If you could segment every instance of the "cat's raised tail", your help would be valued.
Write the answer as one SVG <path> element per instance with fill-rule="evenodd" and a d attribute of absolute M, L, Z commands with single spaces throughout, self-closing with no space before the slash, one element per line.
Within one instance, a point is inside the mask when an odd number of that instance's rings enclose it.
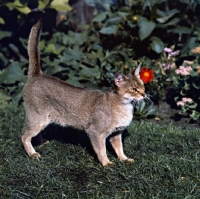
<path fill-rule="evenodd" d="M 42 11 L 38 9 L 34 9 L 29 15 L 30 15 L 32 19 L 33 17 L 35 22 L 31 29 L 28 42 L 28 47 L 29 63 L 28 76 L 34 76 L 42 73 L 40 65 L 40 51 L 39 46 L 40 38 L 43 22 L 43 13 Z"/>

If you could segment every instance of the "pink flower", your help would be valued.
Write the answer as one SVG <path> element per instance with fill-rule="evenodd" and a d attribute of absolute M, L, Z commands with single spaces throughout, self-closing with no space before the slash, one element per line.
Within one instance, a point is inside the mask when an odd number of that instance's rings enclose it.
<path fill-rule="evenodd" d="M 185 102 L 191 103 L 193 100 L 191 98 L 187 98 L 186 97 L 182 98 L 182 101 Z"/>
<path fill-rule="evenodd" d="M 192 70 L 192 68 L 193 67 L 190 66 L 186 67 L 186 71 L 188 71 L 188 72 Z"/>
<path fill-rule="evenodd" d="M 175 71 L 176 74 L 180 74 L 184 76 L 189 75 L 189 74 L 190 73 L 185 70 L 178 69 L 176 70 Z"/>
<path fill-rule="evenodd" d="M 165 47 L 164 50 L 164 51 L 168 53 L 172 52 L 173 51 L 169 48 Z"/>
<path fill-rule="evenodd" d="M 183 106 L 187 103 L 190 103 L 194 101 L 190 98 L 182 97 L 184 98 L 180 99 L 182 100 L 177 102 L 177 106 Z"/>
<path fill-rule="evenodd" d="M 172 52 L 171 51 L 170 56 L 177 56 L 180 52 L 178 49 L 177 51 Z"/>
<path fill-rule="evenodd" d="M 184 106 L 185 103 L 182 101 L 178 101 L 177 104 L 179 106 Z"/>
<path fill-rule="evenodd" d="M 190 66 L 186 67 L 182 66 L 178 66 L 180 67 L 176 70 L 175 71 L 176 74 L 180 74 L 184 76 L 189 75 L 189 73 L 192 69 L 192 67 Z"/>

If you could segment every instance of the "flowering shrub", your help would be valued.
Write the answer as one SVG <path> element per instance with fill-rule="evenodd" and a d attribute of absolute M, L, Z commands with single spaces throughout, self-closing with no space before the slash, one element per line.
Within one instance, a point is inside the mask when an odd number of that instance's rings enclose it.
<path fill-rule="evenodd" d="M 179 55 L 180 51 L 179 50 L 173 51 L 175 46 L 170 47 L 172 48 L 164 48 L 163 55 L 161 56 L 161 60 L 160 64 L 162 65 L 164 71 L 169 70 L 175 68 L 176 64 L 175 63 L 176 56 Z"/>
<path fill-rule="evenodd" d="M 175 46 L 171 46 L 170 48 L 164 48 L 163 52 L 159 60 L 149 62 L 149 66 L 152 68 L 154 78 L 149 81 L 147 80 L 148 75 L 144 72 L 149 69 L 146 69 L 141 70 L 142 75 L 141 76 L 144 82 L 151 82 L 145 86 L 147 91 L 147 93 L 151 95 L 153 100 L 158 103 L 161 101 L 165 101 L 169 102 L 172 107 L 179 109 L 179 114 L 185 117 L 189 117 L 194 120 L 200 119 L 200 91 L 199 93 L 200 86 L 199 81 L 200 83 L 200 63 L 199 65 L 200 57 L 200 47 L 196 47 L 190 51 L 197 57 L 192 61 L 184 60 L 182 64 L 178 66 L 176 64 L 176 59 L 179 54 L 179 50 L 175 50 Z"/>
<path fill-rule="evenodd" d="M 146 85 L 146 87 L 147 93 L 153 96 L 153 100 L 157 103 L 162 100 L 165 100 L 167 92 L 172 86 L 173 80 L 175 77 L 175 71 L 177 67 L 175 63 L 176 59 L 176 56 L 179 55 L 179 50 L 174 50 L 175 46 L 171 46 L 170 48 L 164 48 L 164 49 L 159 60 L 153 61 L 152 61 L 148 63 L 151 68 L 154 72 L 153 73 L 154 78 L 151 82 L 151 84 Z"/>
<path fill-rule="evenodd" d="M 191 98 L 185 98 L 185 97 L 181 99 L 182 100 L 177 102 L 177 106 L 179 106 L 181 110 L 180 110 L 179 114 L 188 116 L 189 113 L 189 117 L 194 120 L 197 120 L 199 118 L 200 114 L 197 110 L 196 112 L 196 109 L 198 104 L 194 102 Z"/>
<path fill-rule="evenodd" d="M 199 119 L 200 115 L 200 103 L 199 105 L 200 95 L 199 91 L 200 87 L 199 80 L 200 80 L 198 60 L 197 59 L 193 61 L 193 62 L 185 60 L 181 66 L 179 66 L 179 68 L 175 70 L 176 75 L 177 73 L 176 79 L 174 79 L 174 83 L 175 87 L 173 88 L 175 92 L 176 91 L 177 95 L 175 98 L 176 104 L 180 111 L 179 113 L 184 116 L 188 117 L 188 115 L 191 119 L 195 120 Z"/>

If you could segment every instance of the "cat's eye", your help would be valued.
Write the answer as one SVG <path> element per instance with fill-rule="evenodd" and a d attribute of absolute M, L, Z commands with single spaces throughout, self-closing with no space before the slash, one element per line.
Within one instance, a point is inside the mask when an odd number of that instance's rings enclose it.
<path fill-rule="evenodd" d="M 134 87 L 132 89 L 133 91 L 138 92 L 138 89 Z"/>

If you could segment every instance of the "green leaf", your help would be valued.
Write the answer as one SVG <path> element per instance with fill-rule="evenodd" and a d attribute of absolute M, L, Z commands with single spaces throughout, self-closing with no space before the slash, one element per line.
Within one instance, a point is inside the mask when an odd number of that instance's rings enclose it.
<path fill-rule="evenodd" d="M 172 18 L 170 21 L 164 24 L 166 26 L 164 27 L 177 24 L 180 20 L 179 18 Z"/>
<path fill-rule="evenodd" d="M 0 90 L 0 104 L 6 101 L 11 100 L 11 96 L 5 91 L 1 89 Z"/>
<path fill-rule="evenodd" d="M 20 103 L 18 102 L 22 99 L 23 93 L 22 95 L 23 91 L 24 84 L 19 87 L 18 88 L 16 92 L 12 95 L 12 101 L 17 104 Z"/>
<path fill-rule="evenodd" d="M 10 37 L 12 33 L 8 31 L 1 31 L 0 29 L 0 40 L 5 37 Z"/>
<path fill-rule="evenodd" d="M 22 13 L 27 14 L 31 12 L 31 9 L 25 6 L 26 7 L 16 7 L 17 10 Z"/>
<path fill-rule="evenodd" d="M 152 32 L 156 26 L 156 25 L 153 21 L 149 21 L 145 18 L 140 16 L 138 20 L 137 26 L 138 25 L 139 27 L 139 33 L 138 31 L 139 37 L 141 41 L 148 37 Z"/>
<path fill-rule="evenodd" d="M 100 71 L 98 67 L 93 68 L 89 68 L 83 65 L 81 65 L 82 69 L 81 69 L 79 74 L 82 80 L 83 79 L 90 80 L 91 82 L 91 78 L 94 77 L 97 79 L 101 78 L 100 77 Z"/>
<path fill-rule="evenodd" d="M 140 101 L 138 107 L 138 111 L 141 112 L 142 112 L 145 106 L 146 105 L 144 101 Z"/>
<path fill-rule="evenodd" d="M 190 84 L 187 84 L 185 81 L 184 86 L 185 91 L 186 90 L 190 90 Z"/>
<path fill-rule="evenodd" d="M 176 9 L 172 9 L 174 10 L 171 10 L 167 12 L 165 12 L 157 10 L 157 14 L 163 15 L 162 16 L 162 17 L 155 19 L 160 23 L 164 23 L 171 18 L 171 17 L 180 12 L 180 11 Z"/>
<path fill-rule="evenodd" d="M 107 23 L 112 24 L 118 24 L 123 21 L 123 18 L 120 16 L 112 16 L 114 17 L 110 17 L 107 21 Z"/>
<path fill-rule="evenodd" d="M 11 43 L 10 45 L 9 43 L 9 46 L 17 55 L 20 54 L 19 49 L 18 49 L 16 45 L 15 47 L 15 45 Z"/>
<path fill-rule="evenodd" d="M 192 86 L 196 89 L 200 89 L 200 84 L 199 86 L 197 82 L 197 85 L 196 82 L 192 82 Z"/>
<path fill-rule="evenodd" d="M 157 111 L 157 108 L 153 108 L 147 112 L 146 115 L 147 116 L 151 115 L 155 115 Z"/>
<path fill-rule="evenodd" d="M 152 50 L 154 50 L 157 54 L 158 52 L 158 54 L 163 52 L 164 48 L 164 43 L 157 37 L 151 37 L 150 41 L 151 40 L 152 41 L 150 45 Z"/>
<path fill-rule="evenodd" d="M 185 43 L 181 50 L 181 56 L 186 55 L 190 50 L 196 46 L 196 37 L 190 37 Z"/>
<path fill-rule="evenodd" d="M 0 24 L 5 24 L 5 23 L 4 19 L 0 17 Z"/>
<path fill-rule="evenodd" d="M 188 107 L 191 109 L 196 109 L 197 105 L 197 103 L 191 103 L 193 104 L 188 104 Z"/>
<path fill-rule="evenodd" d="M 67 69 L 66 68 L 59 65 L 59 61 L 57 60 L 53 62 L 56 64 L 54 64 L 48 65 L 44 71 L 44 73 L 50 75 L 54 75 L 60 72 L 66 71 Z"/>
<path fill-rule="evenodd" d="M 9 61 L 0 51 L 0 65 L 5 66 Z"/>
<path fill-rule="evenodd" d="M 192 29 L 187 27 L 181 26 L 174 28 L 170 30 L 167 30 L 168 33 L 173 32 L 173 33 L 184 34 L 190 34 L 192 30 L 190 30 Z"/>
<path fill-rule="evenodd" d="M 81 87 L 84 85 L 80 84 L 79 79 L 80 81 L 79 77 L 73 76 L 75 75 L 70 75 L 68 80 L 67 81 L 68 83 L 75 86 Z"/>
<path fill-rule="evenodd" d="M 193 110 L 191 114 L 190 113 L 190 117 L 194 120 L 198 120 L 200 116 L 200 113 L 196 111 Z"/>
<path fill-rule="evenodd" d="M 10 66 L 0 72 L 0 84 L 4 83 L 7 84 L 11 84 L 16 82 L 17 81 L 24 81 L 26 77 L 25 78 L 24 73 L 20 66 L 19 62 L 13 62 Z"/>
<path fill-rule="evenodd" d="M 117 14 L 122 17 L 128 16 L 130 14 L 127 12 L 118 11 Z"/>
<path fill-rule="evenodd" d="M 46 8 L 50 1 L 51 0 L 40 0 L 38 1 L 39 5 L 38 7 L 43 10 L 45 8 Z"/>
<path fill-rule="evenodd" d="M 53 0 L 50 5 L 50 8 L 52 8 L 58 11 L 70 11 L 71 9 L 71 8 L 68 4 L 68 0 Z"/>
<path fill-rule="evenodd" d="M 13 2 L 6 3 L 6 5 L 9 9 L 10 10 L 16 9 L 22 13 L 27 14 L 32 11 L 31 10 L 31 9 L 20 2 L 20 0 L 16 0 Z"/>
<path fill-rule="evenodd" d="M 108 14 L 107 12 L 102 12 L 104 13 L 99 14 L 94 17 L 92 21 L 95 22 L 101 22 L 105 20 Z"/>
<path fill-rule="evenodd" d="M 99 32 L 103 34 L 113 34 L 117 33 L 118 29 L 118 26 L 116 25 L 110 25 L 112 26 L 104 27 L 99 31 Z"/>
<path fill-rule="evenodd" d="M 107 9 L 105 10 L 110 10 L 111 5 L 113 4 L 113 0 L 95 0 L 96 2 L 97 3 L 101 5 L 102 7 L 103 5 L 103 8 Z"/>
<path fill-rule="evenodd" d="M 59 55 L 65 48 L 64 46 L 59 45 L 55 43 L 56 44 L 51 43 L 50 42 L 46 48 L 45 47 L 45 52 L 52 53 Z"/>

